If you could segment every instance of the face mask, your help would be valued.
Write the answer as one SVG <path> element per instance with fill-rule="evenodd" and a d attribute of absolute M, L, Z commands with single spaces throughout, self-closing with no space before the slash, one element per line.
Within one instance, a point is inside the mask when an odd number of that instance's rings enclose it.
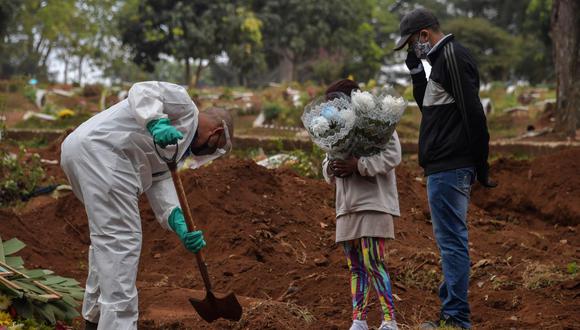
<path fill-rule="evenodd" d="M 222 148 L 218 148 L 213 154 L 205 155 L 196 155 L 192 153 L 190 157 L 189 164 L 190 169 L 197 169 L 210 162 L 230 152 L 232 148 L 232 144 L 231 142 L 227 125 L 224 120 L 223 122 L 224 132 L 226 140 L 226 144 Z"/>
<path fill-rule="evenodd" d="M 421 59 L 426 59 L 428 54 L 432 47 L 429 42 L 425 42 L 423 43 L 418 40 L 413 45 L 413 49 L 417 57 Z"/>

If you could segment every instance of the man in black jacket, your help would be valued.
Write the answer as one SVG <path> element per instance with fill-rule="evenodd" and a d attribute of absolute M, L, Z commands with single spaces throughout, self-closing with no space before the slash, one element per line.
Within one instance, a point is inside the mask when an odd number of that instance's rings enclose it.
<path fill-rule="evenodd" d="M 445 324 L 467 329 L 471 328 L 470 311 L 467 294 L 469 285 L 470 262 L 468 241 L 467 214 L 471 186 L 476 179 L 487 188 L 496 186 L 489 179 L 488 167 L 489 139 L 485 115 L 479 97 L 479 75 L 476 63 L 469 51 L 455 40 L 453 34 L 443 35 L 436 16 L 424 9 L 416 9 L 405 15 L 400 24 L 401 37 L 397 43 L 395 50 L 399 50 L 408 45 L 406 64 L 410 71 L 413 83 L 413 95 L 422 113 L 419 140 L 419 164 L 423 167 L 427 181 L 427 190 L 434 234 L 441 255 L 444 280 L 440 287 L 441 313 L 438 321 L 423 324 L 423 329 L 433 329 Z M 432 66 L 430 77 L 427 81 L 421 59 L 426 59 Z"/>

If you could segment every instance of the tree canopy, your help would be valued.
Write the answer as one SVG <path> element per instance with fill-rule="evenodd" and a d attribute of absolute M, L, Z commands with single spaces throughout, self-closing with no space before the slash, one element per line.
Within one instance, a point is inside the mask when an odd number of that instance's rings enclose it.
<path fill-rule="evenodd" d="M 20 1 L 0 0 L 0 51 L 7 55 L 0 58 L 0 75 L 30 75 L 49 78 L 47 62 L 55 58 L 65 63 L 65 72 L 77 70 L 72 80 L 79 81 L 87 63 L 100 68 L 105 75 L 115 80 L 141 79 L 153 71 L 157 78 L 181 70 L 181 76 L 173 79 L 184 83 L 211 82 L 208 77 L 215 82 L 230 84 L 258 84 L 269 81 L 311 80 L 324 82 L 351 75 L 361 81 L 377 78 L 383 65 L 402 61 L 399 55 L 393 53 L 392 46 L 398 34 L 399 19 L 407 12 L 422 5 L 437 14 L 445 33 L 452 33 L 473 52 L 480 64 L 483 79 L 526 79 L 537 82 L 553 79 L 552 40 L 549 35 L 551 0 L 515 0 L 511 1 L 489 0 L 422 0 L 418 1 L 384 0 L 343 1 L 339 0 L 141 0 L 24 0 Z M 202 74 L 207 66 L 213 69 L 206 74 Z"/>

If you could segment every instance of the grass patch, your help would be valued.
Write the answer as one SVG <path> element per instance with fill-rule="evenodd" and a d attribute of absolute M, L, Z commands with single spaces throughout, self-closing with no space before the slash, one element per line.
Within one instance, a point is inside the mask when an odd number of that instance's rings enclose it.
<path fill-rule="evenodd" d="M 404 285 L 404 286 L 418 289 L 432 292 L 436 292 L 437 289 L 442 280 L 441 276 L 436 269 L 424 269 L 422 268 L 418 269 L 414 269 L 413 265 L 405 266 L 402 271 L 398 272 L 395 277 L 397 281 Z"/>
<path fill-rule="evenodd" d="M 49 143 L 46 138 L 42 137 L 35 137 L 29 140 L 18 141 L 18 144 L 26 148 L 42 148 L 48 146 Z"/>
<path fill-rule="evenodd" d="M 550 287 L 555 285 L 571 277 L 566 274 L 557 267 L 553 265 L 548 265 L 535 262 L 527 264 L 526 268 L 522 274 L 522 279 L 524 287 L 531 290 Z M 571 274 L 572 279 L 576 277 L 576 274 Z"/>

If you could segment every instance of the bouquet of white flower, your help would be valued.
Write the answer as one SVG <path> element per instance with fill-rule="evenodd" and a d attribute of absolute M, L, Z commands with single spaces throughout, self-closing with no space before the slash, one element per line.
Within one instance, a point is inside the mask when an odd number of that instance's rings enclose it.
<path fill-rule="evenodd" d="M 384 150 L 394 131 L 407 105 L 406 101 L 391 88 L 382 90 L 377 96 L 365 91 L 353 91 L 351 96 L 340 94 L 333 95 L 330 99 L 318 98 L 306 106 L 302 118 L 303 123 L 314 143 L 328 153 L 331 158 L 338 159 L 345 159 L 350 156 L 361 157 L 371 156 Z"/>

